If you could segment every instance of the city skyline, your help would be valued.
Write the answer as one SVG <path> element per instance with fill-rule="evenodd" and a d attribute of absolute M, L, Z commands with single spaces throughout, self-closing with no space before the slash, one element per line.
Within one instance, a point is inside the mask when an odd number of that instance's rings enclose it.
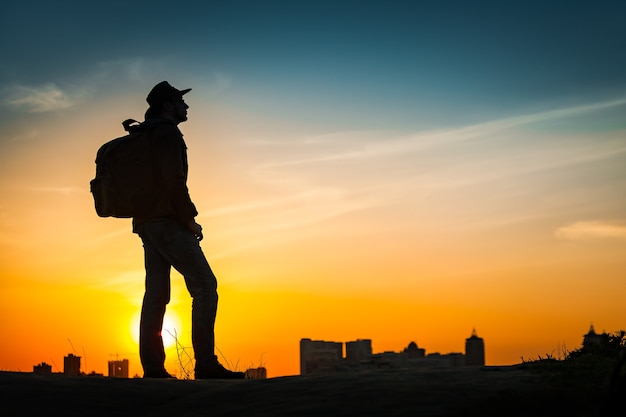
<path fill-rule="evenodd" d="M 341 342 L 301 338 L 299 351 L 300 375 L 357 371 L 369 369 L 438 368 L 452 368 L 464 366 L 491 366 L 486 360 L 486 344 L 474 327 L 469 338 L 465 339 L 464 352 L 453 351 L 444 353 L 427 351 L 413 340 L 402 350 L 398 351 L 393 350 L 375 351 L 371 339 L 361 338 L 351 341 Z M 56 372 L 74 376 L 104 376 L 94 370 L 88 371 L 86 363 L 81 362 L 81 357 L 73 352 L 64 356 L 64 369 L 59 369 L 53 360 L 53 366 L 44 361 L 33 366 L 33 373 L 52 374 L 54 365 Z M 178 351 L 177 368 L 168 370 L 179 379 L 192 379 L 193 362 L 186 354 L 190 347 L 180 346 Z M 126 358 L 120 359 L 118 354 L 109 354 L 107 377 L 130 378 L 130 361 Z M 575 346 L 574 350 L 591 346 L 603 342 L 608 336 L 608 332 L 597 333 L 592 322 L 587 333 L 582 334 L 580 346 Z M 268 370 L 262 361 L 257 364 L 244 369 L 247 379 L 265 379 L 268 375 Z M 548 357 L 562 359 L 571 351 L 560 345 L 555 352 L 544 353 Z M 533 358 L 522 358 L 521 357 L 521 361 L 509 365 L 517 365 Z M 132 378 L 142 378 L 136 372 Z M 238 362 L 235 366 L 237 370 L 241 370 Z M 319 362 L 311 368 L 311 363 Z"/>
<path fill-rule="evenodd" d="M 427 354 L 425 348 L 420 348 L 416 342 L 412 341 L 401 351 L 392 351 L 374 352 L 371 339 L 360 339 L 344 342 L 327 341 L 304 338 L 300 340 L 300 375 L 324 374 L 377 369 L 435 368 L 452 368 L 468 366 L 485 366 L 485 344 L 483 339 L 479 337 L 474 329 L 471 336 L 466 339 L 464 352 L 449 352 L 445 353 L 433 352 Z"/>
<path fill-rule="evenodd" d="M 580 344 L 580 334 L 592 323 L 606 332 L 622 329 L 626 318 L 626 106 L 625 3 L 617 1 L 451 1 L 212 1 L 175 4 L 158 0 L 91 4 L 70 0 L 58 3 L 37 0 L 6 4 L 0 19 L 0 290 L 0 332 L 10 342 L 0 345 L 0 370 L 30 370 L 34 364 L 67 354 L 69 338 L 94 371 L 105 374 L 108 355 L 117 352 L 130 360 L 130 374 L 140 373 L 136 335 L 145 275 L 141 243 L 127 220 L 98 218 L 89 190 L 98 147 L 123 133 L 122 120 L 143 118 L 149 89 L 164 79 L 180 89 L 193 88 L 185 97 L 189 119 L 180 125 L 189 151 L 189 190 L 205 235 L 201 245 L 218 279 L 217 354 L 226 363 L 252 367 L 264 362 L 271 376 L 298 374 L 298 340 L 304 335 L 315 340 L 354 340 L 367 334 L 380 350 L 397 350 L 415 336 L 427 342 L 430 350 L 444 352 L 463 350 L 459 336 L 476 327 L 487 342 L 486 363 L 502 366 Z M 166 316 L 167 368 L 176 368 L 176 341 L 191 346 L 191 301 L 180 274 L 172 272 L 172 295 Z"/>

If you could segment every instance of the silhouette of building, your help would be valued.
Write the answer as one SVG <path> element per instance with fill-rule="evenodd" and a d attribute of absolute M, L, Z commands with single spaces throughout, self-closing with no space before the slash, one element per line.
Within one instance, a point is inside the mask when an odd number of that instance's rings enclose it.
<path fill-rule="evenodd" d="M 583 347 L 582 345 L 583 350 L 587 350 L 592 349 L 597 346 L 601 346 L 608 341 L 608 333 L 604 332 L 600 334 L 596 333 L 593 324 L 591 324 L 588 333 L 583 336 Z"/>
<path fill-rule="evenodd" d="M 68 354 L 68 355 L 64 357 L 64 375 L 76 376 L 80 375 L 80 361 L 81 357 L 72 354 Z"/>
<path fill-rule="evenodd" d="M 373 353 L 371 339 L 358 339 L 354 341 L 346 342 L 346 356 L 342 358 L 343 343 L 337 342 L 315 341 L 308 339 L 301 339 L 300 346 L 301 375 L 321 374 L 372 369 L 397 369 L 423 367 L 434 368 L 445 368 L 458 367 L 475 364 L 485 365 L 483 339 L 478 337 L 474 331 L 472 337 L 466 340 L 466 351 L 472 356 L 468 362 L 465 354 L 453 352 L 445 354 L 433 353 L 426 355 L 425 349 L 421 348 L 413 341 L 401 352 L 386 351 L 381 353 Z"/>
<path fill-rule="evenodd" d="M 472 333 L 471 337 L 467 338 L 465 344 L 465 366 L 485 366 L 485 350 L 484 343 L 483 339 L 477 336 L 475 328 Z"/>
<path fill-rule="evenodd" d="M 343 359 L 343 343 L 338 342 L 316 341 L 306 338 L 300 340 L 300 371 L 301 375 L 305 375 L 315 373 L 322 373 L 333 372 Z"/>
<path fill-rule="evenodd" d="M 424 358 L 425 356 L 425 349 L 421 348 L 419 348 L 417 344 L 413 341 L 412 340 L 407 347 L 403 352 L 411 359 L 416 358 Z"/>
<path fill-rule="evenodd" d="M 372 344 L 370 339 L 357 339 L 356 341 L 346 342 L 346 360 L 353 363 L 360 363 L 364 361 L 370 360 L 372 353 Z"/>
<path fill-rule="evenodd" d="M 51 374 L 52 372 L 52 366 L 44 362 L 43 362 L 38 365 L 33 366 L 33 371 L 34 373 L 43 374 Z"/>
<path fill-rule="evenodd" d="M 461 353 L 451 353 L 443 354 L 436 352 L 427 355 L 425 349 L 421 348 L 413 341 L 400 352 L 386 351 L 381 353 L 373 354 L 370 363 L 366 364 L 369 369 L 396 369 L 419 368 L 447 368 L 464 366 L 464 355 Z"/>
<path fill-rule="evenodd" d="M 258 368 L 251 368 L 246 370 L 245 373 L 245 379 L 266 379 L 267 377 L 267 371 L 265 367 L 260 367 Z"/>
<path fill-rule="evenodd" d="M 454 368 L 466 366 L 466 356 L 462 353 L 458 352 L 454 352 L 443 354 L 436 352 L 427 355 L 425 359 L 426 360 L 422 362 L 422 366 L 426 365 L 430 367 L 447 368 Z"/>
<path fill-rule="evenodd" d="M 122 360 L 116 360 L 108 362 L 108 377 L 125 378 L 129 377 L 129 359 L 124 359 Z"/>

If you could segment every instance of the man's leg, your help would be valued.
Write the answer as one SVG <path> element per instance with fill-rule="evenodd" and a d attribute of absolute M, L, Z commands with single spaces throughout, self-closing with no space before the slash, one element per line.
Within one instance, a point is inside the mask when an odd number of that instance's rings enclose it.
<path fill-rule="evenodd" d="M 214 327 L 216 316 L 218 299 L 216 278 L 195 236 L 184 226 L 172 221 L 165 221 L 156 223 L 145 223 L 144 228 L 145 232 L 156 231 L 150 235 L 160 235 L 159 239 L 155 237 L 152 241 L 159 241 L 159 250 L 163 257 L 184 277 L 187 288 L 192 298 L 192 341 L 196 363 L 196 378 L 203 376 L 209 378 L 243 378 L 243 373 L 234 373 L 225 369 L 219 364 L 215 355 Z M 160 232 L 156 233 L 158 228 Z"/>
<path fill-rule="evenodd" d="M 195 369 L 195 379 L 243 379 L 246 375 L 242 372 L 233 372 L 223 367 L 218 361 L 214 353 L 215 346 L 214 339 L 214 326 L 216 317 L 218 297 L 217 290 L 217 281 L 200 247 L 198 240 L 189 232 L 185 230 L 185 243 L 179 247 L 185 251 L 185 255 L 178 258 L 173 262 L 173 266 L 184 276 L 187 287 L 193 299 L 192 310 L 192 341 L 196 360 Z"/>
<path fill-rule="evenodd" d="M 142 234 L 141 235 L 143 241 L 144 249 L 146 275 L 145 282 L 145 291 L 142 306 L 140 324 L 140 337 L 139 344 L 141 361 L 144 371 L 144 376 L 151 377 L 160 377 L 167 376 L 164 366 L 165 356 L 162 334 L 163 321 L 167 305 L 170 299 L 170 265 L 160 253 L 157 247 L 152 241 L 149 234 Z"/>
<path fill-rule="evenodd" d="M 218 297 L 217 290 L 217 280 L 204 255 L 196 238 L 183 226 L 173 223 L 175 231 L 175 237 L 170 233 L 172 239 L 167 247 L 165 256 L 174 268 L 183 275 L 186 286 L 192 298 L 192 342 L 197 366 L 202 366 L 214 363 L 216 361 L 214 353 L 214 328 L 217 310 Z"/>

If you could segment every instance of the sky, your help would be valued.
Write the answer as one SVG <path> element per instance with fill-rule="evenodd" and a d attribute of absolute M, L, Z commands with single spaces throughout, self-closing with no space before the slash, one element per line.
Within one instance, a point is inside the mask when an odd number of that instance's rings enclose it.
<path fill-rule="evenodd" d="M 233 369 L 265 366 L 270 377 L 299 374 L 299 341 L 303 338 L 341 342 L 371 338 L 374 353 L 402 350 L 413 340 L 428 353 L 461 352 L 473 329 L 484 339 L 487 365 L 508 365 L 550 354 L 556 357 L 579 347 L 589 328 L 610 333 L 626 328 L 626 29 L 626 3 L 619 1 L 348 1 L 52 2 L 38 0 L 6 3 L 0 16 L 0 332 L 0 370 L 29 371 L 43 361 L 59 373 L 68 352 L 81 356 L 83 372 L 107 373 L 107 360 L 128 358 L 132 374 L 141 375 L 136 337 L 145 275 L 141 243 L 127 219 L 98 218 L 89 189 L 99 145 L 123 134 L 122 120 L 143 118 L 148 90 L 164 79 L 179 89 L 188 88 L 189 120 L 181 125 L 190 155 L 189 189 L 205 233 L 202 247 L 218 279 L 219 304 L 215 338 L 221 362 Z M 181 374 L 179 359 L 190 353 L 190 299 L 180 274 L 172 272 L 172 298 L 166 315 L 167 370 Z"/>

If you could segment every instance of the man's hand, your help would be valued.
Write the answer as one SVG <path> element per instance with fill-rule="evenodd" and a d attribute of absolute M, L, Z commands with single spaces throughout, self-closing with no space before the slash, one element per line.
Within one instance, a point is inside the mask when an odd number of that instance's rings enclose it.
<path fill-rule="evenodd" d="M 195 237 L 200 241 L 203 239 L 202 228 L 200 224 L 196 223 L 194 219 L 191 219 L 187 224 L 188 229 L 192 232 Z"/>

